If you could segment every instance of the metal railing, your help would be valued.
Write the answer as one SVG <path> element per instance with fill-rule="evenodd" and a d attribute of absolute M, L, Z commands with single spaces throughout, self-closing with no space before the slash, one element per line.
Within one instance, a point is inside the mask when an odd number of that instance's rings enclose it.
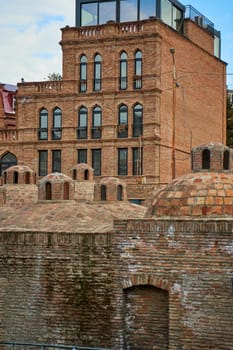
<path fill-rule="evenodd" d="M 19 342 L 13 342 L 7 341 L 5 342 L 0 342 L 0 349 L 3 350 L 35 350 L 39 349 L 44 350 L 49 350 L 53 349 L 58 350 L 111 350 L 109 349 L 103 348 L 99 348 L 87 347 L 72 345 L 74 346 L 66 345 L 60 345 L 56 344 L 50 345 L 52 344 L 35 343 Z"/>

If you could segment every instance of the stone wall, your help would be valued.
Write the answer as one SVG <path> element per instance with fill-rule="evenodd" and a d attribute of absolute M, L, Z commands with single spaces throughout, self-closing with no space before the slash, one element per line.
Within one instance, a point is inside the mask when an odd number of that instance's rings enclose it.
<path fill-rule="evenodd" d="M 0 239 L 0 340 L 40 342 L 106 347 L 118 350 L 122 349 L 191 350 L 232 350 L 233 303 L 232 274 L 232 242 L 233 220 L 198 220 L 194 221 L 170 220 L 162 220 L 143 220 L 115 221 L 116 232 L 111 234 L 77 234 L 34 232 L 0 232 Z"/>
<path fill-rule="evenodd" d="M 94 196 L 95 182 L 83 181 L 81 182 L 75 182 L 75 200 L 80 201 L 78 200 L 83 200 L 94 201 Z"/>
<path fill-rule="evenodd" d="M 31 184 L 23 185 L 19 185 L 13 184 L 15 185 L 3 185 L 0 189 L 0 206 L 6 206 L 10 207 L 19 208 L 25 205 L 33 203 L 37 203 L 38 199 L 38 187 L 35 185 L 29 185 Z"/>

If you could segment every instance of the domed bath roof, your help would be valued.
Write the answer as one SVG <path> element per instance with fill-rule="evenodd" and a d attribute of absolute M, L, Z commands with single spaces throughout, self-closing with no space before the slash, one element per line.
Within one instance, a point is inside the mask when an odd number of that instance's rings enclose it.
<path fill-rule="evenodd" d="M 73 182 L 73 180 L 68 176 L 62 173 L 56 172 L 52 173 L 51 173 L 45 176 L 40 180 L 40 184 L 42 184 L 46 182 L 57 183 L 69 182 Z"/>
<path fill-rule="evenodd" d="M 205 173 L 197 173 L 185 175 L 173 181 L 167 186 L 156 193 L 152 204 L 148 210 L 147 215 L 151 215 L 159 217 L 164 216 L 174 216 L 178 217 L 180 216 L 197 217 L 204 216 L 213 217 L 231 216 L 233 213 L 233 173 L 211 173 L 207 172 Z"/>

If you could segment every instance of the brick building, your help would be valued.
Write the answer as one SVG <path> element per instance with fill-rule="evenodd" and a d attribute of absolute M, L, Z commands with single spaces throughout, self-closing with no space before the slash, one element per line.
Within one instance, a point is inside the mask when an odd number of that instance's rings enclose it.
<path fill-rule="evenodd" d="M 7 166 L 4 157 L 10 158 L 10 164 L 24 164 L 34 170 L 40 178 L 52 172 L 62 172 L 70 177 L 70 169 L 78 163 L 86 163 L 94 169 L 95 179 L 100 181 L 104 176 L 118 177 L 127 183 L 128 198 L 139 202 L 147 198 L 152 189 L 160 184 L 165 184 L 175 177 L 189 172 L 190 168 L 189 158 L 191 148 L 208 140 L 225 143 L 226 115 L 226 96 L 225 63 L 220 60 L 219 46 L 220 34 L 209 20 L 191 7 L 186 7 L 176 0 L 152 1 L 85 1 L 76 1 L 77 20 L 76 27 L 66 27 L 62 29 L 61 45 L 63 58 L 63 81 L 28 82 L 18 83 L 17 106 L 17 127 L 14 138 L 0 143 L 0 158 L 1 172 Z M 129 11 L 128 6 L 132 6 L 137 11 Z"/>
<path fill-rule="evenodd" d="M 15 129 L 16 125 L 15 102 L 16 98 L 17 86 L 6 84 L 0 83 L 0 129 Z M 6 136 L 7 138 L 7 133 Z"/>
<path fill-rule="evenodd" d="M 100 201 L 98 189 L 99 184 L 95 183 L 97 191 L 92 187 L 93 179 L 90 167 L 86 169 L 86 164 L 76 166 L 76 181 L 64 174 L 49 174 L 40 180 L 38 187 L 35 183 L 35 173 L 25 166 L 13 166 L 4 171 L 4 184 L 0 188 L 1 219 L 0 224 L 0 311 L 1 319 L 0 330 L 0 348 L 4 349 L 1 342 L 8 341 L 83 346 L 103 347 L 116 350 L 181 350 L 232 350 L 233 309 L 233 271 L 232 267 L 233 197 L 232 150 L 219 143 L 196 146 L 192 152 L 192 173 L 177 178 L 156 193 L 149 208 L 129 203 L 123 198 L 119 201 L 117 197 L 109 199 L 107 194 L 116 191 L 119 179 L 102 179 L 102 186 L 106 186 L 104 198 Z M 86 179 L 86 170 L 90 171 L 90 179 Z"/>

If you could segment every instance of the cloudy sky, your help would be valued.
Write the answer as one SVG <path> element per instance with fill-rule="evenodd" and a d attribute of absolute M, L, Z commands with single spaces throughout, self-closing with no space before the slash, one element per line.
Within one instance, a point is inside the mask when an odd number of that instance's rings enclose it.
<path fill-rule="evenodd" d="M 61 37 L 61 33 L 60 29 L 66 25 L 74 26 L 75 22 L 75 0 L 70 0 L 0 0 L 0 45 L 1 49 L 0 60 L 0 81 L 13 84 L 19 82 L 23 76 L 26 81 L 42 81 L 49 73 L 56 72 L 61 72 L 61 48 L 59 44 Z"/>
<path fill-rule="evenodd" d="M 61 34 L 60 29 L 66 25 L 74 26 L 75 22 L 75 0 L 0 0 L 1 9 L 0 16 L 0 45 L 1 49 L 0 58 L 0 81 L 6 83 L 15 84 L 20 81 L 22 77 L 27 81 L 41 81 L 45 79 L 49 73 L 56 72 L 61 73 L 62 54 L 59 42 L 61 38 Z M 233 89 L 233 0 L 190 0 L 190 2 L 180 1 L 184 4 L 190 4 L 210 19 L 215 25 L 216 29 L 221 30 L 222 36 L 222 59 L 228 63 L 228 87 Z"/>

